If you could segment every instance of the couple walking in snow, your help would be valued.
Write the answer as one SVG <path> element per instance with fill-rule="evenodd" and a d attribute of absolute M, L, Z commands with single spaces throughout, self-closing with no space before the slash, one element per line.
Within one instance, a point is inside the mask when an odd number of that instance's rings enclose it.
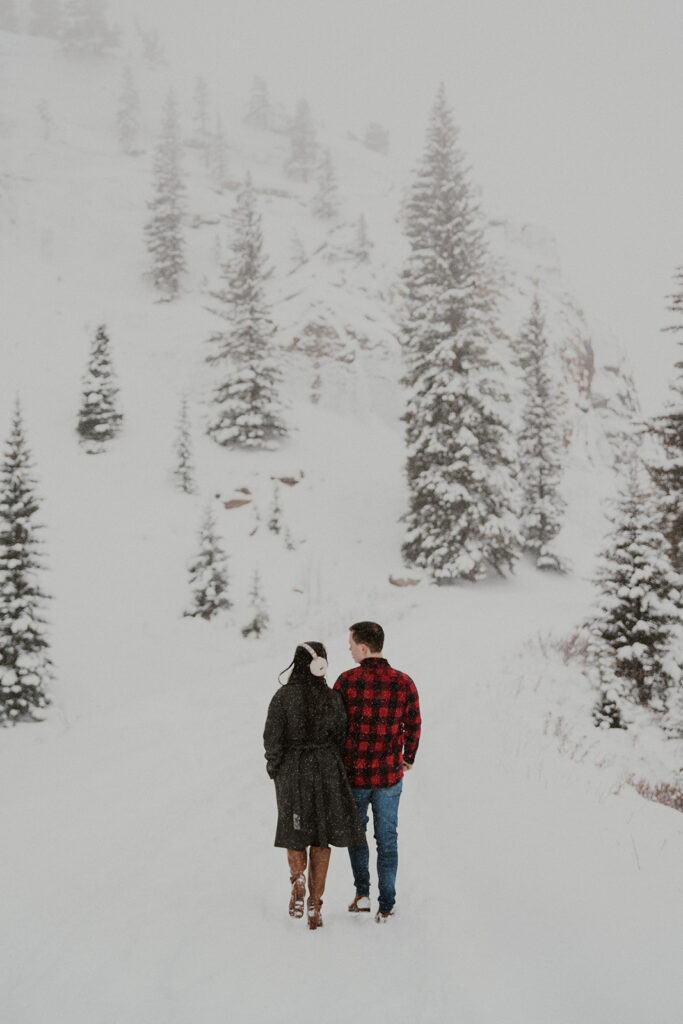
<path fill-rule="evenodd" d="M 398 809 L 404 771 L 411 769 L 419 742 L 421 722 L 417 689 L 411 678 L 391 667 L 383 654 L 384 630 L 375 622 L 359 622 L 350 627 L 349 648 L 357 667 L 341 674 L 331 690 L 326 683 L 327 656 L 324 644 L 314 641 L 297 645 L 287 683 L 278 690 L 270 703 L 263 737 L 268 774 L 275 782 L 278 816 L 275 846 L 287 848 L 291 887 L 289 915 L 302 918 L 306 896 L 306 869 L 308 865 L 307 921 L 310 929 L 322 926 L 321 906 L 332 846 L 348 847 L 356 894 L 348 908 L 349 912 L 370 912 L 369 851 L 365 831 L 371 806 L 376 840 L 379 902 L 375 920 L 383 924 L 393 915 L 398 857 L 397 834 Z"/>

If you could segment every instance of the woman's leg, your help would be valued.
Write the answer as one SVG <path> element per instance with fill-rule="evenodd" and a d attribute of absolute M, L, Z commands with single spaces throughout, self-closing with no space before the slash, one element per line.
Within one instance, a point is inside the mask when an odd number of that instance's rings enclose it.
<path fill-rule="evenodd" d="M 305 895 L 306 891 L 305 874 L 307 859 L 307 850 L 294 850 L 288 849 L 287 854 L 292 888 L 289 906 L 289 912 L 290 916 L 299 918 L 303 916 Z"/>
<path fill-rule="evenodd" d="M 312 846 L 310 850 L 309 875 L 308 920 L 309 928 L 314 929 L 323 925 L 320 909 L 322 905 L 327 873 L 332 849 Z"/>

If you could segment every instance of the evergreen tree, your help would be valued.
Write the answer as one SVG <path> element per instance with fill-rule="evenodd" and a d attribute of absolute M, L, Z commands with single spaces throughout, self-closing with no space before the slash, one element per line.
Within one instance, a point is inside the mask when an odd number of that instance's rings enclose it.
<path fill-rule="evenodd" d="M 264 130 L 269 127 L 270 108 L 270 104 L 266 82 L 261 77 L 255 77 L 253 80 L 246 113 L 244 117 L 244 123 L 253 127 Z"/>
<path fill-rule="evenodd" d="M 16 8 L 14 0 L 0 0 L 0 30 L 13 33 L 19 32 L 19 26 Z"/>
<path fill-rule="evenodd" d="M 356 263 L 365 263 L 369 261 L 371 252 L 373 246 L 367 234 L 367 225 L 365 217 L 362 213 L 357 221 L 355 236 L 352 251 Z"/>
<path fill-rule="evenodd" d="M 317 190 L 312 199 L 311 208 L 314 215 L 321 219 L 330 219 L 338 213 L 339 207 L 338 185 L 330 151 L 329 149 L 324 151 L 318 165 L 317 172 Z"/>
<path fill-rule="evenodd" d="M 634 467 L 617 501 L 613 528 L 602 551 L 596 580 L 599 591 L 596 612 L 588 624 L 599 645 L 597 663 L 602 685 L 606 692 L 612 690 L 612 703 L 618 693 L 629 701 L 661 711 L 666 709 L 670 692 L 680 685 L 680 672 L 671 653 L 680 629 L 682 579 L 672 568 L 665 539 L 656 523 L 651 496 L 644 490 Z"/>
<path fill-rule="evenodd" d="M 61 21 L 61 39 L 64 50 L 70 55 L 81 56 L 92 54 L 99 55 L 116 44 L 117 36 L 107 22 L 107 0 L 65 0 Z"/>
<path fill-rule="evenodd" d="M 273 488 L 273 496 L 268 524 L 268 529 L 275 534 L 279 534 L 282 530 L 282 509 L 280 503 L 279 489 L 276 483 Z"/>
<path fill-rule="evenodd" d="M 389 146 L 389 132 L 377 122 L 370 122 L 367 127 L 363 141 L 366 148 L 384 155 L 388 154 Z"/>
<path fill-rule="evenodd" d="M 525 549 L 535 555 L 537 568 L 561 570 L 565 567 L 549 546 L 561 529 L 563 512 L 567 504 L 558 493 L 562 470 L 562 445 L 561 398 L 551 379 L 548 363 L 548 344 L 539 299 L 534 297 L 531 312 L 514 346 L 517 359 L 523 378 L 524 404 L 521 429 L 519 433 L 519 461 L 522 496 L 521 527 Z"/>
<path fill-rule="evenodd" d="M 31 0 L 30 9 L 30 31 L 33 35 L 56 39 L 60 37 L 61 31 L 61 6 L 58 0 Z"/>
<path fill-rule="evenodd" d="M 134 82 L 131 68 L 127 65 L 124 70 L 123 86 L 119 101 L 119 108 L 117 114 L 117 120 L 118 138 L 122 151 L 128 155 L 132 155 L 138 152 L 138 142 L 140 130 L 140 97 Z"/>
<path fill-rule="evenodd" d="M 184 396 L 181 403 L 181 410 L 178 424 L 175 453 L 176 457 L 174 471 L 174 478 L 179 489 L 186 494 L 196 493 L 190 426 L 189 421 L 187 400 Z"/>
<path fill-rule="evenodd" d="M 208 621 L 220 612 L 229 610 L 232 606 L 227 594 L 228 582 L 227 557 L 217 534 L 215 519 L 210 504 L 206 509 L 200 533 L 200 552 L 190 567 L 190 581 L 193 593 L 192 606 L 184 615 L 190 617 L 200 616 Z"/>
<path fill-rule="evenodd" d="M 250 592 L 250 604 L 253 612 L 253 616 L 251 620 L 242 630 L 242 634 L 245 638 L 251 636 L 259 637 L 262 633 L 266 631 L 269 625 L 269 616 L 267 612 L 264 598 L 262 594 L 259 574 L 255 571 L 253 579 L 252 588 Z"/>
<path fill-rule="evenodd" d="M 152 215 L 146 226 L 147 246 L 152 258 L 152 277 L 155 287 L 161 294 L 163 301 L 170 301 L 179 295 L 182 276 L 185 270 L 185 242 L 182 230 L 185 188 L 181 172 L 181 150 L 179 125 L 175 98 L 171 91 L 165 101 L 160 137 L 155 154 L 154 167 L 154 196 L 148 205 Z"/>
<path fill-rule="evenodd" d="M 206 360 L 220 368 L 222 378 L 214 394 L 215 410 L 207 431 L 219 444 L 230 447 L 269 448 L 285 433 L 277 391 L 280 376 L 272 351 L 272 339 L 275 331 L 265 293 L 265 285 L 268 275 L 263 248 L 261 224 L 250 176 L 238 194 L 233 216 L 233 232 L 229 254 L 222 267 L 223 288 L 211 295 L 222 304 L 212 311 L 227 323 L 226 329 L 213 334 L 209 340 L 216 350 Z"/>
<path fill-rule="evenodd" d="M 314 171 L 317 147 L 315 130 L 307 101 L 303 99 L 298 103 L 295 115 L 291 123 L 289 132 L 290 146 L 290 155 L 285 165 L 285 171 L 289 177 L 306 182 L 310 179 Z"/>
<path fill-rule="evenodd" d="M 200 76 L 195 76 L 194 94 L 193 117 L 194 136 L 196 144 L 207 150 L 209 140 L 208 117 L 208 87 L 205 79 Z"/>
<path fill-rule="evenodd" d="M 105 325 L 99 325 L 93 340 L 87 368 L 82 383 L 82 397 L 77 429 L 82 445 L 87 452 L 93 454 L 103 452 L 107 442 L 113 439 L 119 432 L 123 418 L 118 406 L 118 388 L 112 364 L 109 339 Z"/>
<path fill-rule="evenodd" d="M 213 182 L 218 190 L 222 190 L 227 182 L 227 145 L 222 119 L 217 115 L 215 131 L 210 136 L 208 141 L 207 156 L 208 168 Z"/>
<path fill-rule="evenodd" d="M 509 427 L 502 412 L 509 399 L 502 381 L 502 370 L 490 354 L 498 333 L 495 324 L 496 307 L 479 213 L 474 202 L 451 113 L 442 85 L 431 113 L 425 152 L 411 188 L 405 224 L 411 249 L 403 276 L 406 303 L 403 326 L 409 394 L 406 413 L 407 471 L 410 495 L 404 556 L 408 563 L 428 570 L 435 581 L 478 580 L 491 568 L 501 573 L 513 565 L 520 543 L 515 514 L 516 493 L 512 474 L 514 456 Z"/>
<path fill-rule="evenodd" d="M 670 385 L 670 394 L 666 411 L 651 420 L 650 427 L 660 443 L 660 450 L 650 463 L 649 471 L 660 492 L 658 515 L 670 546 L 673 564 L 676 571 L 683 574 L 683 360 L 675 363 L 676 374 Z M 670 297 L 669 310 L 678 317 L 683 317 L 683 266 L 676 273 L 676 289 Z M 678 333 L 683 331 L 683 319 L 664 329 Z"/>
<path fill-rule="evenodd" d="M 41 610 L 47 596 L 40 587 L 39 576 L 41 568 L 38 530 L 42 527 L 34 521 L 40 503 L 36 496 L 31 454 L 26 442 L 20 406 L 17 402 L 0 475 L 0 725 L 10 725 L 29 720 L 37 720 L 37 712 L 50 704 L 44 689 L 53 676 Z"/>

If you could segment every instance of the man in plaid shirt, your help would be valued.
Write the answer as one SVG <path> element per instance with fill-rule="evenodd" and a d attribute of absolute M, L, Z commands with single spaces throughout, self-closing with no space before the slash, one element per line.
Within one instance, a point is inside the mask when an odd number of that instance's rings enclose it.
<path fill-rule="evenodd" d="M 412 678 L 391 667 L 383 655 L 384 631 L 376 622 L 359 622 L 350 627 L 349 649 L 359 667 L 341 674 L 334 685 L 343 698 L 348 713 L 348 730 L 344 754 L 347 773 L 361 821 L 365 829 L 368 821 L 368 808 L 372 806 L 377 855 L 379 906 L 375 920 L 382 924 L 392 916 L 395 899 L 395 881 L 398 863 L 397 829 L 398 809 L 404 771 L 412 769 L 420 737 L 421 722 L 418 693 Z M 352 912 L 370 912 L 369 848 L 366 841 L 363 846 L 348 848 L 357 892 L 348 910 Z"/>

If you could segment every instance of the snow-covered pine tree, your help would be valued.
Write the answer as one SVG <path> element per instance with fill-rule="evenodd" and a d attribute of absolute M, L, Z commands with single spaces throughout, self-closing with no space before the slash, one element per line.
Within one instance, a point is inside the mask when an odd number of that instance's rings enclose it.
<path fill-rule="evenodd" d="M 672 652 L 680 631 L 682 578 L 672 567 L 667 543 L 657 524 L 651 494 L 643 485 L 638 465 L 633 466 L 617 500 L 613 526 L 601 554 L 596 580 L 598 591 L 595 613 L 587 624 L 599 647 L 596 659 L 603 689 L 607 694 L 611 690 L 613 704 L 619 695 L 632 702 L 661 711 L 666 709 L 671 693 L 680 687 L 680 672 Z"/>
<path fill-rule="evenodd" d="M 202 150 L 207 164 L 209 155 L 210 133 L 208 123 L 208 86 L 206 80 L 201 76 L 196 76 L 194 85 L 193 106 L 193 143 Z"/>
<path fill-rule="evenodd" d="M 214 393 L 213 403 L 214 409 L 207 431 L 219 444 L 230 447 L 271 448 L 287 432 L 282 420 L 277 388 L 280 377 L 272 349 L 272 341 L 275 330 L 266 296 L 265 285 L 269 273 L 264 255 L 261 223 L 250 175 L 239 192 L 232 216 L 233 229 L 227 258 L 220 269 L 224 287 L 211 295 L 221 304 L 213 312 L 226 322 L 226 328 L 213 334 L 209 340 L 215 351 L 206 359 L 220 371 L 221 379 Z"/>
<path fill-rule="evenodd" d="M 209 620 L 221 612 L 229 610 L 233 605 L 228 596 L 228 578 L 227 557 L 217 533 L 215 518 L 210 503 L 206 508 L 200 532 L 200 552 L 190 567 L 190 582 L 193 594 L 191 607 L 183 614 L 187 617 L 200 617 Z"/>
<path fill-rule="evenodd" d="M 104 452 L 107 442 L 114 438 L 119 432 L 123 418 L 118 405 L 118 388 L 111 358 L 109 337 L 105 325 L 100 325 L 97 329 L 91 347 L 87 368 L 82 383 L 82 396 L 77 428 L 81 443 L 86 452 L 93 454 Z"/>
<path fill-rule="evenodd" d="M 175 451 L 175 464 L 173 473 L 178 489 L 187 494 L 192 494 L 196 492 L 192 447 L 187 398 L 183 396 L 181 403 L 181 409 L 178 424 Z"/>
<path fill-rule="evenodd" d="M 563 468 L 562 452 L 563 436 L 561 416 L 562 400 L 550 374 L 545 323 L 538 298 L 534 296 L 530 314 L 513 346 L 522 375 L 524 402 L 521 427 L 518 437 L 518 452 L 519 474 L 522 494 L 520 523 L 525 549 L 534 555 L 538 568 L 563 571 L 566 567 L 550 547 L 561 528 L 566 503 L 558 492 Z"/>
<path fill-rule="evenodd" d="M 52 678 L 52 668 L 41 609 L 47 597 L 40 586 L 39 575 L 42 568 L 38 532 L 41 527 L 34 519 L 40 504 L 36 495 L 31 454 L 26 441 L 20 405 L 17 401 L 0 473 L 0 725 L 11 725 L 23 721 L 38 720 L 38 712 L 50 703 L 45 691 Z"/>
<path fill-rule="evenodd" d="M 290 155 L 285 164 L 285 172 L 289 177 L 306 182 L 312 177 L 315 167 L 317 149 L 316 134 L 308 103 L 304 98 L 298 102 L 296 112 L 291 122 L 289 131 L 290 147 Z"/>
<path fill-rule="evenodd" d="M 268 524 L 268 529 L 275 534 L 279 534 L 282 530 L 282 509 L 280 503 L 280 497 L 278 485 L 274 483 L 272 500 Z"/>
<path fill-rule="evenodd" d="M 269 616 L 267 612 L 264 598 L 261 589 L 260 577 L 257 570 L 255 571 L 250 594 L 250 605 L 253 612 L 253 616 L 251 620 L 242 630 L 242 634 L 245 638 L 252 636 L 258 637 L 267 630 L 269 623 Z"/>
<path fill-rule="evenodd" d="M 658 515 L 670 546 L 673 564 L 676 571 L 683 574 L 683 359 L 675 363 L 676 374 L 670 385 L 669 398 L 665 412 L 650 421 L 650 429 L 659 441 L 660 450 L 647 466 L 660 494 Z M 674 292 L 670 297 L 669 310 L 678 317 L 683 317 L 683 266 L 676 271 Z M 664 329 L 673 332 L 683 332 L 683 319 Z M 678 341 L 679 346 L 683 345 L 683 340 Z"/>
<path fill-rule="evenodd" d="M 61 15 L 60 36 L 64 52 L 74 56 L 99 55 L 114 46 L 117 41 L 117 34 L 110 26 L 107 20 L 107 0 L 65 0 Z"/>
<path fill-rule="evenodd" d="M 61 6 L 58 0 L 31 0 L 30 7 L 30 16 L 29 29 L 33 35 L 56 39 L 60 37 L 61 31 Z"/>
<path fill-rule="evenodd" d="M 19 24 L 16 7 L 14 0 L 0 0 L 0 30 L 8 32 L 17 33 L 19 30 Z"/>
<path fill-rule="evenodd" d="M 253 79 L 246 112 L 244 118 L 244 123 L 252 127 L 264 130 L 269 127 L 270 104 L 267 85 L 263 78 L 257 76 Z"/>
<path fill-rule="evenodd" d="M 426 569 L 435 581 L 479 580 L 492 568 L 501 574 L 515 563 L 521 541 L 516 518 L 516 486 L 513 478 L 514 446 L 509 426 L 503 414 L 508 398 L 501 369 L 490 353 L 499 338 L 495 322 L 496 304 L 480 218 L 457 142 L 457 132 L 442 84 L 431 112 L 424 155 L 412 185 L 406 212 L 406 227 L 411 250 L 403 274 L 405 309 L 402 327 L 407 368 L 405 379 L 409 392 L 405 416 L 409 494 L 406 541 L 402 548 L 407 563 Z"/>
<path fill-rule="evenodd" d="M 174 94 L 170 91 L 165 101 L 160 136 L 154 158 L 154 197 L 148 204 L 152 216 L 145 228 L 148 249 L 152 257 L 152 280 L 163 301 L 171 301 L 179 294 L 182 275 L 185 270 L 185 242 L 182 229 L 185 187 L 181 171 L 181 150 L 179 122 Z"/>
<path fill-rule="evenodd" d="M 364 214 L 361 214 L 357 220 L 354 242 L 352 248 L 352 253 L 356 263 L 365 263 L 369 261 L 371 252 L 373 245 L 368 236 L 367 229 L 367 223 Z"/>
<path fill-rule="evenodd" d="M 227 153 L 227 144 L 222 119 L 217 115 L 214 133 L 210 135 L 207 145 L 207 160 L 210 176 L 215 186 L 219 191 L 223 189 L 227 182 L 227 168 L 228 164 Z"/>
<path fill-rule="evenodd" d="M 377 122 L 370 122 L 367 127 L 363 141 L 364 145 L 371 150 L 386 155 L 389 149 L 389 131 Z"/>
<path fill-rule="evenodd" d="M 117 130 L 120 147 L 125 154 L 133 155 L 139 151 L 138 144 L 140 129 L 140 97 L 135 84 L 130 66 L 124 67 L 123 84 L 119 100 L 119 105 L 117 113 Z"/>
<path fill-rule="evenodd" d="M 323 153 L 317 167 L 317 189 L 311 201 L 311 210 L 315 216 L 321 219 L 332 219 L 339 211 L 339 199 L 337 179 L 333 164 L 330 150 L 326 149 Z"/>

